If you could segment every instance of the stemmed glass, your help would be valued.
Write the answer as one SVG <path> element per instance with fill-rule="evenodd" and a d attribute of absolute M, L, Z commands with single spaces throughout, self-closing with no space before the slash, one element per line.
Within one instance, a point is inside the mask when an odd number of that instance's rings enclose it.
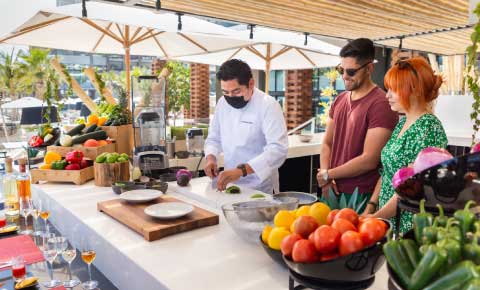
<path fill-rule="evenodd" d="M 63 286 L 67 288 L 73 288 L 80 284 L 80 281 L 77 279 L 73 279 L 72 277 L 71 268 L 71 264 L 76 257 L 76 249 L 71 244 L 67 242 L 66 245 L 65 249 L 63 250 L 62 255 L 63 259 L 68 263 L 68 268 L 69 280 L 63 282 Z"/>
<path fill-rule="evenodd" d="M 57 242 L 53 233 L 45 233 L 43 236 L 43 241 L 42 250 L 44 257 L 50 266 L 50 270 L 49 273 L 50 277 L 50 281 L 43 283 L 43 286 L 47 288 L 53 288 L 61 285 L 62 283 L 61 281 L 53 279 L 53 262 L 57 256 L 58 254 L 58 250 Z"/>
<path fill-rule="evenodd" d="M 91 264 L 94 260 L 96 256 L 96 252 L 93 248 L 92 242 L 86 237 L 81 238 L 81 256 L 83 261 L 87 264 L 88 268 L 89 277 L 89 281 L 83 282 L 81 286 L 85 289 L 91 290 L 95 289 L 98 285 L 98 281 L 92 280 L 91 271 Z"/>
<path fill-rule="evenodd" d="M 33 204 L 33 210 L 32 208 L 31 214 L 34 220 L 33 225 L 33 231 L 34 229 L 33 235 L 36 236 L 41 236 L 43 232 L 38 230 L 37 231 L 38 219 L 40 215 L 40 209 Z"/>
<path fill-rule="evenodd" d="M 47 223 L 47 221 L 50 215 L 50 213 L 47 202 L 43 202 L 40 200 L 38 200 L 38 209 L 40 212 L 40 216 L 44 221 L 45 228 L 45 232 L 48 233 L 49 231 Z"/>
<path fill-rule="evenodd" d="M 28 229 L 28 217 L 31 213 L 33 208 L 32 200 L 30 199 L 25 199 L 21 198 L 19 202 L 19 206 L 20 212 L 23 218 L 24 218 L 25 226 L 25 230 L 21 232 L 21 234 L 28 235 L 33 233 L 33 231 Z"/>

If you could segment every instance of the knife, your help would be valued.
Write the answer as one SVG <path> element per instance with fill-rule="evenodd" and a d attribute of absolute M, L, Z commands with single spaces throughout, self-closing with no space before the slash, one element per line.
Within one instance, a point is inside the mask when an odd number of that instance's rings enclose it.
<path fill-rule="evenodd" d="M 218 178 L 218 176 L 214 177 L 213 177 L 211 181 L 211 185 L 212 189 L 217 190 Z"/>

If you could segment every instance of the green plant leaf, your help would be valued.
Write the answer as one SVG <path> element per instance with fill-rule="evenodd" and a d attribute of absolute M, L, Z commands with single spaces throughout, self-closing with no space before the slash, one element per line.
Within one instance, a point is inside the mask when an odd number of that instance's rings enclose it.
<path fill-rule="evenodd" d="M 362 209 L 369 199 L 370 198 L 364 198 L 363 201 L 362 200 L 354 210 L 358 213 L 360 214 L 360 210 Z"/>
<path fill-rule="evenodd" d="M 359 193 L 358 192 L 358 187 L 356 187 L 353 193 L 352 194 L 352 195 L 348 204 L 348 207 L 352 209 L 356 209 L 355 208 L 357 202 L 358 196 Z"/>
<path fill-rule="evenodd" d="M 339 206 L 340 209 L 346 208 L 347 206 L 346 196 L 345 193 L 342 193 L 340 197 Z"/>
<path fill-rule="evenodd" d="M 328 194 L 329 196 L 329 200 L 331 205 L 329 205 L 329 206 L 331 210 L 335 209 L 339 209 L 339 205 L 337 197 L 332 188 L 330 186 Z"/>

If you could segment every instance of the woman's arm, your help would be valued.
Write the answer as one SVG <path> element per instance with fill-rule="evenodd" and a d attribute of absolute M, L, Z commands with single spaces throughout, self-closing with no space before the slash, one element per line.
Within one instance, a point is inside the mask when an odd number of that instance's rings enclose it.
<path fill-rule="evenodd" d="M 396 216 L 397 203 L 399 196 L 395 193 L 387 203 L 380 209 L 375 213 L 374 212 L 373 217 L 379 218 L 383 218 L 388 219 L 392 217 Z"/>

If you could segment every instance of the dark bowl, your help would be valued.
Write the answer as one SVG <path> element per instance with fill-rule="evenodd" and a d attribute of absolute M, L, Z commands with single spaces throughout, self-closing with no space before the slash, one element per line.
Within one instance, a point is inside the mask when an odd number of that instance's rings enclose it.
<path fill-rule="evenodd" d="M 371 246 L 353 254 L 322 262 L 310 263 L 297 263 L 293 261 L 289 257 L 282 256 L 288 267 L 292 271 L 302 276 L 317 279 L 333 282 L 359 282 L 371 279 L 381 267 L 385 261 L 385 259 L 382 248 L 387 239 L 385 236 L 382 240 Z M 391 227 L 390 221 L 382 219 L 385 222 Z"/>
<path fill-rule="evenodd" d="M 437 203 L 442 205 L 446 212 L 452 212 L 463 207 L 468 200 L 474 200 L 480 203 L 480 152 L 456 157 L 424 170 L 420 172 L 408 179 L 395 190 L 406 202 L 418 206 L 420 200 L 425 199 L 426 201 L 425 205 L 428 211 L 435 209 Z"/>
<path fill-rule="evenodd" d="M 176 157 L 180 159 L 184 159 L 188 158 L 190 154 L 189 153 L 188 151 L 178 151 L 176 152 L 175 153 Z"/>
<path fill-rule="evenodd" d="M 160 181 L 151 181 L 146 183 L 146 188 L 149 189 L 153 189 L 158 190 L 164 193 L 165 194 L 168 188 L 168 183 Z"/>
<path fill-rule="evenodd" d="M 112 184 L 112 189 L 116 194 L 120 194 L 123 192 L 132 190 L 141 189 L 145 189 L 147 185 L 140 183 L 128 181 L 118 181 Z M 120 183 L 125 185 L 122 186 L 116 184 L 121 184 Z"/>
<path fill-rule="evenodd" d="M 262 238 L 260 234 L 260 243 L 268 255 L 276 262 L 284 267 L 288 267 L 287 266 L 284 260 L 283 261 L 282 253 L 280 250 L 276 250 L 271 248 L 262 241 Z"/>
<path fill-rule="evenodd" d="M 316 202 L 318 199 L 315 195 L 302 192 L 290 191 L 286 191 L 288 192 L 281 192 L 277 194 L 274 195 L 277 196 L 284 196 L 297 198 L 299 201 L 299 207 L 305 205 L 310 205 Z"/>

